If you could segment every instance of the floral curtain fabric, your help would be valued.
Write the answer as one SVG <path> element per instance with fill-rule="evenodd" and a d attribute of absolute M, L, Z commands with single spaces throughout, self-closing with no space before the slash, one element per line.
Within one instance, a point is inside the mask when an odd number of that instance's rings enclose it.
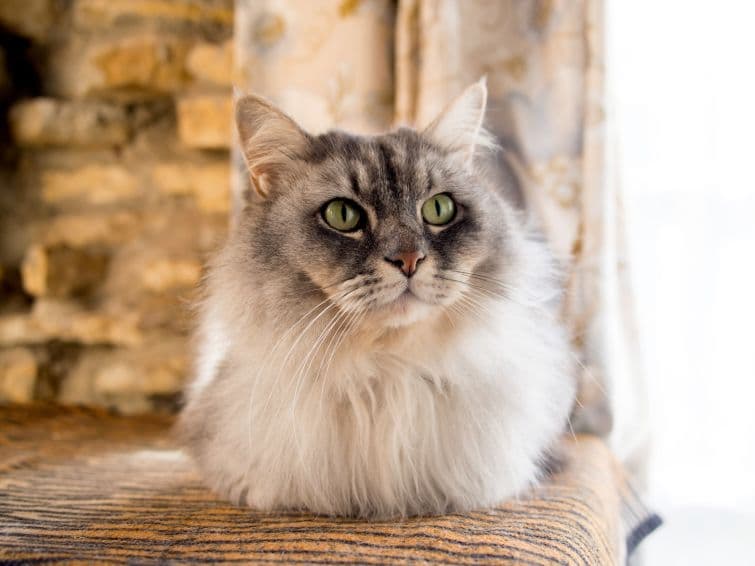
<path fill-rule="evenodd" d="M 237 84 L 241 90 L 260 93 L 274 101 L 314 133 L 338 127 L 367 133 L 385 130 L 397 124 L 425 125 L 464 87 L 486 75 L 489 91 L 487 126 L 498 138 L 501 148 L 490 169 L 513 199 L 529 212 L 545 234 L 568 276 L 563 316 L 568 320 L 582 369 L 580 394 L 572 421 L 573 428 L 610 437 L 615 450 L 635 472 L 640 472 L 645 446 L 643 393 L 634 333 L 631 298 L 623 244 L 621 208 L 610 155 L 611 124 L 605 94 L 603 0 L 317 0 L 260 0 L 253 2 L 237 1 L 236 56 Z M 237 211 L 247 180 L 237 152 L 237 172 L 234 182 Z"/>

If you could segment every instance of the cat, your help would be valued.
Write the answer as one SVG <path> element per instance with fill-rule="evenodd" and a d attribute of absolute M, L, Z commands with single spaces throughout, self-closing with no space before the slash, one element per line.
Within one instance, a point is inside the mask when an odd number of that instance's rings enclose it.
<path fill-rule="evenodd" d="M 334 130 L 314 137 L 263 98 L 249 95 L 236 100 L 235 120 L 255 193 L 225 245 L 209 266 L 200 313 L 196 378 L 188 387 L 179 426 L 188 450 L 208 484 L 231 501 L 263 511 L 307 510 L 319 514 L 372 518 L 391 518 L 488 508 L 517 495 L 537 481 L 542 465 L 565 428 L 575 394 L 575 371 L 567 333 L 557 316 L 558 279 L 548 249 L 527 230 L 520 214 L 486 183 L 475 156 L 495 147 L 482 125 L 488 93 L 483 79 L 467 88 L 424 131 L 402 128 L 379 136 L 358 136 Z"/>

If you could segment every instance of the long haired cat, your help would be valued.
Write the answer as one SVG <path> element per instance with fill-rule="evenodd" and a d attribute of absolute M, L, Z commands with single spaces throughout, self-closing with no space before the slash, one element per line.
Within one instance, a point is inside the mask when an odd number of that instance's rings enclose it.
<path fill-rule="evenodd" d="M 252 183 L 261 198 L 251 199 L 243 217 L 210 267 L 201 315 L 197 377 L 189 387 L 181 427 L 189 450 L 210 485 L 233 501 L 262 510 L 309 510 L 319 513 L 377 518 L 440 513 L 492 506 L 521 491 L 537 479 L 540 464 L 565 426 L 576 390 L 569 343 L 550 302 L 556 287 L 549 257 L 542 244 L 529 236 L 517 214 L 477 171 L 475 150 L 492 145 L 482 126 L 487 90 L 482 80 L 468 88 L 423 132 L 403 128 L 380 136 L 357 136 L 337 131 L 310 136 L 289 117 L 261 98 L 247 95 L 236 102 L 236 120 Z"/>

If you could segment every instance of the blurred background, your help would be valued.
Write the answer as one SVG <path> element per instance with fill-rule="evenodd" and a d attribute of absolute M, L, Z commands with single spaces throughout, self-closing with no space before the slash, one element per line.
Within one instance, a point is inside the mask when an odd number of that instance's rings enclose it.
<path fill-rule="evenodd" d="M 608 3 L 608 70 L 616 120 L 616 147 L 625 204 L 641 347 L 650 404 L 651 448 L 647 467 L 651 500 L 667 521 L 658 535 L 648 539 L 645 551 L 653 564 L 750 564 L 755 551 L 755 414 L 751 401 L 755 395 L 755 360 L 751 328 L 755 310 L 755 174 L 752 155 L 755 126 L 755 78 L 751 71 L 755 42 L 750 26 L 755 19 L 755 5 L 734 1 L 641 1 Z"/>
<path fill-rule="evenodd" d="M 0 208 L 0 264 L 2 268 L 2 311 L 0 325 L 0 396 L 18 403 L 36 399 L 112 407 L 126 414 L 175 408 L 176 395 L 188 372 L 187 330 L 190 313 L 186 306 L 200 277 L 204 256 L 226 232 L 230 196 L 231 85 L 234 8 L 232 1 L 77 1 L 32 0 L 0 2 L 0 87 L 3 109 Z"/>
<path fill-rule="evenodd" d="M 0 2 L 0 384 L 0 401 L 23 402 L 38 400 L 105 406 L 126 414 L 174 410 L 190 366 L 187 346 L 192 302 L 206 256 L 223 237 L 244 185 L 231 151 L 231 85 L 268 94 L 315 132 L 335 124 L 368 132 L 387 127 L 393 120 L 421 123 L 467 83 L 487 72 L 491 89 L 491 123 L 506 152 L 530 156 L 529 171 L 548 191 L 550 200 L 524 199 L 543 219 L 556 248 L 572 254 L 578 191 L 589 194 L 595 106 L 610 118 L 598 141 L 606 148 L 610 185 L 618 188 L 625 212 L 625 231 L 617 230 L 612 215 L 595 224 L 599 235 L 616 230 L 627 242 L 625 257 L 640 353 L 629 349 L 617 374 L 630 374 L 632 388 L 613 383 L 614 444 L 618 454 L 631 464 L 641 453 L 649 502 L 664 516 L 667 524 L 644 545 L 646 564 L 748 564 L 753 555 L 755 535 L 755 356 L 751 341 L 755 307 L 755 175 L 751 155 L 755 125 L 755 81 L 750 70 L 755 49 L 755 6 L 733 0 L 605 1 L 605 11 L 591 11 L 599 1 L 325 1 L 301 2 L 307 17 L 300 18 L 294 2 L 211 0 L 9 0 Z M 463 23 L 452 40 L 465 46 L 455 60 L 440 39 L 449 14 Z M 605 79 L 606 102 L 589 97 L 586 109 L 572 103 Z M 525 112 L 506 114 L 512 91 L 530 101 Z M 516 162 L 506 161 L 499 170 L 503 182 L 516 179 Z M 598 323 L 588 344 L 605 344 L 606 326 Z M 576 130 L 582 138 L 577 150 L 552 140 L 570 140 Z M 557 78 L 545 82 L 527 78 L 532 68 Z M 471 5 L 486 16 L 476 21 L 464 15 Z M 406 32 L 426 25 L 427 37 Z M 585 44 L 602 71 L 584 55 Z M 425 7 L 418 24 L 413 9 Z M 423 58 L 404 57 L 420 48 Z M 644 403 L 629 397 L 639 390 Z M 334 71 L 320 74 L 328 61 Z"/>

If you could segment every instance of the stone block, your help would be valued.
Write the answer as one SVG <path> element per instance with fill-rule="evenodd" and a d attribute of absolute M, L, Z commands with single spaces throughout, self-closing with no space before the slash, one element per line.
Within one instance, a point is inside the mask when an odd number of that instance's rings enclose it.
<path fill-rule="evenodd" d="M 178 128 L 180 141 L 187 147 L 203 149 L 220 149 L 229 147 L 231 140 L 232 110 L 232 100 L 230 95 L 216 95 L 207 94 L 189 96 L 179 99 L 177 109 Z"/>
<path fill-rule="evenodd" d="M 99 101 L 67 101 L 48 98 L 36 98 L 19 102 L 11 108 L 9 115 L 10 127 L 14 139 L 20 146 L 60 146 L 107 147 L 125 144 L 130 136 L 127 112 L 123 107 L 115 104 Z"/>
<path fill-rule="evenodd" d="M 114 246 L 120 244 L 133 238 L 139 227 L 139 217 L 136 213 L 128 211 L 115 211 L 117 212 L 100 213 L 62 214 L 52 218 L 36 229 L 43 232 L 43 244 L 54 245 L 58 244 L 76 248 L 99 244 Z"/>
<path fill-rule="evenodd" d="M 62 300 L 46 299 L 38 299 L 35 304 L 32 311 L 32 316 L 46 335 L 58 340 L 89 345 L 104 344 L 131 346 L 142 344 L 144 338 L 139 328 L 137 315 L 130 313 L 110 313 L 87 310 L 72 302 Z"/>
<path fill-rule="evenodd" d="M 21 267 L 23 285 L 26 292 L 37 297 L 63 297 L 75 294 L 88 292 L 103 281 L 107 267 L 107 258 L 104 254 L 87 250 L 70 248 L 66 246 L 50 246 L 34 245 L 28 250 Z"/>
<path fill-rule="evenodd" d="M 113 164 L 109 165 L 91 164 L 77 168 L 49 170 L 42 172 L 40 178 L 42 200 L 50 204 L 61 204 L 68 203 L 94 205 L 105 205 L 129 200 L 139 195 L 139 183 L 137 178 L 131 170 L 121 165 Z"/>
<path fill-rule="evenodd" d="M 228 41 L 221 44 L 205 43 L 196 44 L 190 51 L 187 60 L 187 69 L 194 79 L 200 82 L 230 87 L 232 83 L 233 63 L 233 41 Z"/>
<path fill-rule="evenodd" d="M 199 282 L 202 271 L 202 265 L 199 260 L 190 258 L 155 258 L 147 263 L 141 274 L 143 286 L 151 291 L 160 292 L 175 289 L 195 287 Z"/>
<path fill-rule="evenodd" d="M 39 321 L 29 314 L 23 314 L 18 313 L 12 314 L 0 315 L 0 346 L 9 346 L 41 344 L 51 339 L 46 330 Z"/>
<path fill-rule="evenodd" d="M 180 391 L 188 374 L 189 368 L 185 340 L 167 336 L 154 338 L 149 345 L 142 348 L 109 350 L 95 349 L 83 352 L 62 385 L 60 397 L 61 401 L 68 403 L 89 403 L 109 405 L 116 404 L 121 400 L 143 399 L 152 395 L 170 395 Z"/>
<path fill-rule="evenodd" d="M 228 213 L 230 205 L 230 165 L 227 159 L 216 163 L 197 164 L 174 162 L 157 165 L 153 170 L 152 175 L 153 184 L 164 194 L 192 196 L 196 201 L 200 209 L 212 213 Z"/>
<path fill-rule="evenodd" d="M 35 356 L 29 349 L 18 347 L 0 351 L 0 401 L 20 403 L 28 402 L 33 400 L 38 371 L 38 365 Z"/>
<path fill-rule="evenodd" d="M 90 40 L 79 37 L 71 38 L 67 44 L 60 46 L 51 54 L 47 89 L 60 96 L 78 98 L 86 96 L 107 94 L 136 95 L 169 93 L 182 90 L 191 80 L 186 68 L 186 59 L 193 40 L 168 34 L 152 33 L 121 38 Z"/>
<path fill-rule="evenodd" d="M 129 352 L 122 356 L 115 357 L 108 363 L 101 365 L 94 380 L 95 391 L 100 394 L 110 395 L 136 393 L 147 395 L 165 395 L 179 392 L 185 380 L 189 367 L 184 343 L 171 342 L 147 349 Z"/>
<path fill-rule="evenodd" d="M 86 309 L 75 303 L 64 300 L 45 298 L 36 300 L 32 312 L 0 315 L 0 346 L 12 346 L 42 344 L 51 340 L 88 345 L 138 346 L 144 342 L 144 336 L 139 326 L 139 314 L 129 312 L 106 312 Z"/>
<path fill-rule="evenodd" d="M 61 16 L 60 3 L 56 0 L 1 0 L 0 5 L 0 25 L 18 35 L 41 41 L 46 40 L 53 27 Z"/>
<path fill-rule="evenodd" d="M 227 34 L 232 33 L 233 19 L 233 0 L 75 0 L 72 8 L 73 22 L 76 27 L 89 30 L 116 27 L 147 27 L 156 25 L 169 26 L 189 26 L 209 31 L 220 29 Z"/>

